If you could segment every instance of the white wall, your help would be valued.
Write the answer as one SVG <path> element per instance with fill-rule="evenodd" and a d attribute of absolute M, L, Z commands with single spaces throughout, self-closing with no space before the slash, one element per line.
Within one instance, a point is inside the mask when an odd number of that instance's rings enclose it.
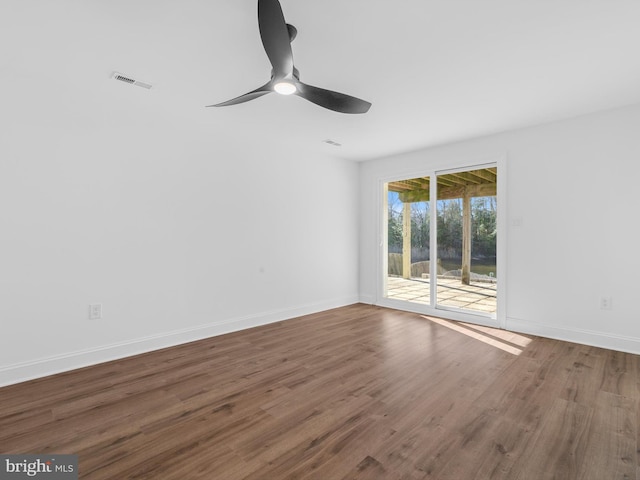
<path fill-rule="evenodd" d="M 361 165 L 361 198 L 360 285 L 361 301 L 376 303 L 377 261 L 379 250 L 377 189 L 381 179 L 392 177 L 400 178 L 431 169 L 463 165 L 503 156 L 507 158 L 507 249 L 506 282 L 501 284 L 506 294 L 506 329 L 640 353 L 640 327 L 636 289 L 640 263 L 638 256 L 637 174 L 640 157 L 640 105 L 545 125 L 372 161 Z M 613 297 L 613 310 L 600 309 L 601 296 Z M 513 226 L 516 219 L 522 220 L 522 226 Z"/>
<path fill-rule="evenodd" d="M 324 157 L 302 158 L 263 142 L 217 136 L 206 117 L 187 123 L 193 112 L 178 113 L 131 89 L 101 96 L 27 75 L 4 81 L 0 132 L 0 385 L 121 356 L 345 304 L 358 300 L 375 303 L 378 246 L 376 190 L 380 178 L 408 175 L 440 166 L 462 165 L 506 155 L 508 164 L 508 219 L 522 218 L 522 227 L 507 226 L 507 328 L 640 353 L 640 327 L 635 300 L 636 278 L 638 271 L 635 182 L 640 149 L 640 107 L 632 107 L 359 164 Z M 88 303 L 103 303 L 104 320 L 88 321 Z M 613 311 L 600 310 L 599 298 L 613 296 Z"/>
<path fill-rule="evenodd" d="M 358 167 L 355 163 L 323 157 L 301 158 L 293 151 L 276 151 L 268 142 L 218 136 L 200 105 L 176 117 L 175 108 L 164 111 L 161 103 L 149 93 L 132 87 L 104 82 L 103 96 L 26 75 L 3 87 L 0 151 L 0 385 L 164 346 L 358 301 Z M 102 303 L 104 319 L 88 321 L 88 304 Z M 202 116 L 194 122 L 185 122 L 192 115 Z"/>

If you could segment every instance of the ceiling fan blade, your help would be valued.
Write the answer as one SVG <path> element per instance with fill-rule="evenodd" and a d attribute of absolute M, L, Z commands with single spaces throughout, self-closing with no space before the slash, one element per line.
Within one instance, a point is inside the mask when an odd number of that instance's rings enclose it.
<path fill-rule="evenodd" d="M 293 57 L 291 47 L 289 30 L 285 21 L 281 7 L 278 0 L 258 0 L 258 18 L 260 34 L 265 51 L 273 68 L 274 78 L 281 78 L 293 74 Z"/>
<path fill-rule="evenodd" d="M 219 107 L 233 105 L 243 103 L 254 99 L 264 95 L 272 92 L 271 82 L 268 83 L 252 91 L 239 96 L 230 100 L 220 103 L 212 105 L 208 105 L 207 107 Z"/>
<path fill-rule="evenodd" d="M 340 93 L 305 84 L 297 81 L 296 85 L 297 89 L 295 94 L 315 104 L 337 112 L 351 114 L 359 114 L 366 113 L 371 106 L 371 103 L 355 97 Z"/>

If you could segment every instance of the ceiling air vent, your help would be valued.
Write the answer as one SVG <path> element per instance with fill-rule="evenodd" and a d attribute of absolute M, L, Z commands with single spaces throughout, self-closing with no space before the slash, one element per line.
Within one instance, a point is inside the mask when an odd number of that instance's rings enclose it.
<path fill-rule="evenodd" d="M 113 79 L 126 83 L 134 85 L 147 89 L 151 89 L 152 85 L 148 83 L 143 82 L 117 72 L 114 72 L 112 76 Z"/>
<path fill-rule="evenodd" d="M 339 147 L 343 145 L 330 139 L 327 139 L 322 142 L 333 146 Z"/>

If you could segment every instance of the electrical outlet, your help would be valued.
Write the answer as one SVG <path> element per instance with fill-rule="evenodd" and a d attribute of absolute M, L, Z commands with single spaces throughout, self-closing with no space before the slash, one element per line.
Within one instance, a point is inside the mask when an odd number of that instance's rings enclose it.
<path fill-rule="evenodd" d="M 102 304 L 90 304 L 89 307 L 89 319 L 94 320 L 101 319 L 102 317 Z"/>
<path fill-rule="evenodd" d="M 600 308 L 604 310 L 612 310 L 613 306 L 612 305 L 612 297 L 601 297 L 600 304 Z"/>

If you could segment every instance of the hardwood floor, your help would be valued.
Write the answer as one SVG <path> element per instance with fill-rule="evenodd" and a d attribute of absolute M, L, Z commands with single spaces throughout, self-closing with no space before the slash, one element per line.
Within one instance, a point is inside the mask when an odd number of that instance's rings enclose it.
<path fill-rule="evenodd" d="M 589 480 L 638 479 L 639 356 L 439 320 L 433 321 L 420 315 L 364 305 L 355 305 L 95 366 L 0 389 L 0 453 L 78 453 L 82 480 L 119 479 L 277 479 L 422 479 Z"/>

